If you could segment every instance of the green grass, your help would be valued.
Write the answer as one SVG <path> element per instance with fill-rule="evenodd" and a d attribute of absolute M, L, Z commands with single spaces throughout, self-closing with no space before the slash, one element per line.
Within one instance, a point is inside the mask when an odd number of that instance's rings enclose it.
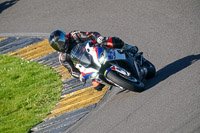
<path fill-rule="evenodd" d="M 53 70 L 49 67 L 46 67 L 38 63 L 25 60 L 15 57 L 11 57 L 3 55 L 0 55 L 0 133 L 24 133 L 29 131 L 32 127 L 40 122 L 46 115 L 50 113 L 51 109 L 55 106 L 56 102 L 59 100 L 62 86 L 62 82 L 60 79 L 61 77 Z"/>

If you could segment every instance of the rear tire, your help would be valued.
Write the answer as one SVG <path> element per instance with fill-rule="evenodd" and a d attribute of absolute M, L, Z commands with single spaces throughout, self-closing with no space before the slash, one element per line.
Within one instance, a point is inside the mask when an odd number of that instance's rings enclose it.
<path fill-rule="evenodd" d="M 144 91 L 144 86 L 143 82 L 140 81 L 136 82 L 130 81 L 130 80 L 120 76 L 119 74 L 114 71 L 110 70 L 107 74 L 107 78 L 116 84 L 126 89 L 137 92 L 141 92 Z"/>
<path fill-rule="evenodd" d="M 144 67 L 147 68 L 147 74 L 145 78 L 145 79 L 149 79 L 154 77 L 156 73 L 156 71 L 155 67 L 152 63 L 147 60 L 144 62 Z"/>

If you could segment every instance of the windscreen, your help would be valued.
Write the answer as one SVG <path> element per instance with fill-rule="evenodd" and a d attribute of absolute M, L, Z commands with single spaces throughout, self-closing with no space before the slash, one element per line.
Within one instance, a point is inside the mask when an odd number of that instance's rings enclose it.
<path fill-rule="evenodd" d="M 88 67 L 91 63 L 92 57 L 91 59 L 91 55 L 90 55 L 86 52 L 85 47 L 87 43 L 83 43 L 81 44 L 77 44 L 72 50 L 70 54 L 71 56 L 72 62 L 73 60 L 74 65 L 79 64 L 83 65 L 84 67 Z"/>

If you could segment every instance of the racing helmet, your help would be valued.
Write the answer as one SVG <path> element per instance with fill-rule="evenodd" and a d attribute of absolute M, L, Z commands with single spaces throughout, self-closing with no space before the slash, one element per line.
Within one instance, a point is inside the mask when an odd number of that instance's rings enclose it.
<path fill-rule="evenodd" d="M 67 38 L 66 33 L 61 30 L 56 30 L 52 32 L 49 37 L 49 42 L 51 46 L 51 47 L 60 52 L 66 53 L 69 47 L 68 40 L 68 36 Z"/>

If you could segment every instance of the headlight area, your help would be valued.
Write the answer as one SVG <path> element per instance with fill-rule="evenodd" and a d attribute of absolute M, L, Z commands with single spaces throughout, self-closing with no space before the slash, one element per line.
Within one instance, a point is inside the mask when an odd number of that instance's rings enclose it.
<path fill-rule="evenodd" d="M 90 75 L 90 79 L 95 79 L 100 75 L 96 72 L 94 72 L 94 73 Z"/>
<path fill-rule="evenodd" d="M 104 52 L 102 52 L 100 57 L 99 60 L 100 64 L 103 64 L 107 61 L 106 60 Z"/>

